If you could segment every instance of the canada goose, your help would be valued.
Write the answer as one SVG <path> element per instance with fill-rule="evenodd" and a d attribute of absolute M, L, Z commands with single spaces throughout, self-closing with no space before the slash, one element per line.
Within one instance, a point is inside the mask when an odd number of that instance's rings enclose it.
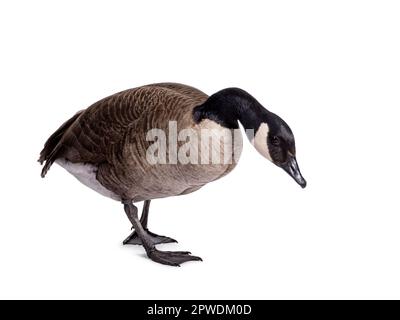
<path fill-rule="evenodd" d="M 303 188 L 307 185 L 297 165 L 294 136 L 290 128 L 280 117 L 268 111 L 253 97 L 243 90 L 236 88 L 227 88 L 209 96 L 199 90 L 186 85 L 173 83 L 158 83 L 144 86 L 120 92 L 105 98 L 76 114 L 51 135 L 40 154 L 39 162 L 44 165 L 41 175 L 44 178 L 51 165 L 56 162 L 77 178 L 82 183 L 103 195 L 122 202 L 126 213 L 134 230 L 123 244 L 142 244 L 149 258 L 158 263 L 177 266 L 184 262 L 202 259 L 187 252 L 179 251 L 175 252 L 158 250 L 154 245 L 163 243 L 176 242 L 174 239 L 152 233 L 147 228 L 150 201 L 157 198 L 187 194 L 197 190 L 206 184 L 227 174 L 236 166 L 236 161 L 212 162 L 208 156 L 215 150 L 207 148 L 199 152 L 207 153 L 202 163 L 179 161 L 150 163 L 154 158 L 164 152 L 168 158 L 173 157 L 177 150 L 170 150 L 171 140 L 167 147 L 161 148 L 161 138 L 156 141 L 149 141 L 148 133 L 153 129 L 171 131 L 170 124 L 174 120 L 177 132 L 187 129 L 192 133 L 209 130 L 226 134 L 239 131 L 239 121 L 246 130 L 247 134 L 253 145 L 262 155 L 287 172 Z M 219 145 L 216 150 L 220 155 L 233 154 L 238 158 L 241 151 L 241 134 L 227 144 L 232 147 L 227 151 Z M 190 142 L 179 140 L 178 147 L 189 143 L 189 147 L 199 147 L 198 141 Z M 134 203 L 144 201 L 142 216 L 138 218 L 138 210 Z M 149 148 L 155 145 L 160 148 L 149 157 Z M 208 144 L 201 141 L 202 146 Z M 189 152 L 182 152 L 187 156 Z"/>

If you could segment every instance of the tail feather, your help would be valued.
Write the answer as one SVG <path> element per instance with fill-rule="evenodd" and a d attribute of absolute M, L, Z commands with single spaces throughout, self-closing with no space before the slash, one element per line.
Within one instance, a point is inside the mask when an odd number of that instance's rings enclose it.
<path fill-rule="evenodd" d="M 48 139 L 45 144 L 43 149 L 40 153 L 40 156 L 38 160 L 41 164 L 45 163 L 40 176 L 44 178 L 51 166 L 57 158 L 58 153 L 62 145 L 62 139 L 65 133 L 71 126 L 80 115 L 81 115 L 82 111 L 80 111 L 71 118 L 61 125 Z"/>

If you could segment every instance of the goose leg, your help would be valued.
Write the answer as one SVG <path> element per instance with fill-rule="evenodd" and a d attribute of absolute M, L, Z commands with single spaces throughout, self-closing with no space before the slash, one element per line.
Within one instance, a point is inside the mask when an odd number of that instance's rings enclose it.
<path fill-rule="evenodd" d="M 177 243 L 177 241 L 176 240 L 169 237 L 158 235 L 149 231 L 147 228 L 149 210 L 150 204 L 150 200 L 145 200 L 144 203 L 140 220 L 140 222 L 142 226 L 145 230 L 151 239 L 152 243 L 156 244 L 169 243 Z M 123 242 L 124 245 L 128 244 L 137 245 L 142 245 L 142 242 L 136 231 L 133 231 Z"/>
<path fill-rule="evenodd" d="M 189 261 L 199 261 L 203 260 L 199 257 L 190 255 L 190 252 L 182 251 L 161 251 L 156 249 L 155 245 L 152 241 L 152 238 L 144 228 L 141 223 L 138 217 L 137 212 L 137 208 L 130 202 L 124 202 L 124 209 L 135 230 L 143 245 L 149 258 L 154 261 L 162 264 L 174 266 L 180 266 L 180 264 Z"/>

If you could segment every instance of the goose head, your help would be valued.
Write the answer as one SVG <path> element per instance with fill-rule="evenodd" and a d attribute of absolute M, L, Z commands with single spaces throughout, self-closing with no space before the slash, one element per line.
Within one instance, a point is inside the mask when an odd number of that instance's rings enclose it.
<path fill-rule="evenodd" d="M 303 188 L 305 188 L 307 184 L 300 171 L 296 158 L 295 140 L 292 131 L 285 121 L 275 114 L 268 111 L 263 113 L 262 120 L 261 122 L 257 121 L 259 125 L 254 131 L 254 137 L 250 140 L 258 152 L 277 166 L 281 168 L 286 172 Z"/>
<path fill-rule="evenodd" d="M 255 98 L 245 91 L 239 88 L 226 88 L 212 95 L 201 105 L 194 108 L 193 113 L 195 122 L 199 123 L 202 119 L 207 118 L 216 122 L 226 128 L 235 129 L 239 128 L 238 121 L 242 124 L 250 141 L 260 154 L 285 171 L 304 189 L 306 186 L 306 181 L 303 177 L 297 164 L 295 142 L 294 136 L 290 128 L 285 121 L 275 114 L 264 108 Z"/>

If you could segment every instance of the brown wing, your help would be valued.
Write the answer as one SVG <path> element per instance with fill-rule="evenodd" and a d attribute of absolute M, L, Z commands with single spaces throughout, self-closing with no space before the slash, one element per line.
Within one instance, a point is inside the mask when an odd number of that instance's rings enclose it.
<path fill-rule="evenodd" d="M 80 111 L 77 113 L 58 128 L 48 139 L 45 144 L 43 149 L 40 153 L 40 156 L 38 160 L 42 165 L 45 161 L 46 163 L 42 171 L 42 177 L 44 177 L 49 168 L 54 161 L 51 161 L 57 153 L 61 145 L 60 142 L 66 132 L 76 120 L 84 111 Z"/>
<path fill-rule="evenodd" d="M 192 87 L 175 83 L 162 83 L 149 85 L 120 92 L 103 99 L 77 114 L 61 126 L 47 141 L 39 159 L 41 163 L 45 162 L 42 172 L 42 177 L 44 177 L 51 166 L 57 158 L 65 158 L 72 162 L 83 162 L 97 164 L 106 161 L 114 145 L 119 142 L 131 126 L 144 112 L 148 112 L 153 108 L 162 108 L 164 102 L 168 97 L 183 96 L 190 99 L 195 103 L 202 103 L 208 96 L 202 92 Z"/>
<path fill-rule="evenodd" d="M 187 85 L 176 83 L 159 83 L 151 85 L 152 86 L 160 87 L 170 89 L 177 93 L 184 95 L 200 103 L 204 102 L 204 100 L 208 98 L 208 95 L 198 89 L 195 88 Z"/>

